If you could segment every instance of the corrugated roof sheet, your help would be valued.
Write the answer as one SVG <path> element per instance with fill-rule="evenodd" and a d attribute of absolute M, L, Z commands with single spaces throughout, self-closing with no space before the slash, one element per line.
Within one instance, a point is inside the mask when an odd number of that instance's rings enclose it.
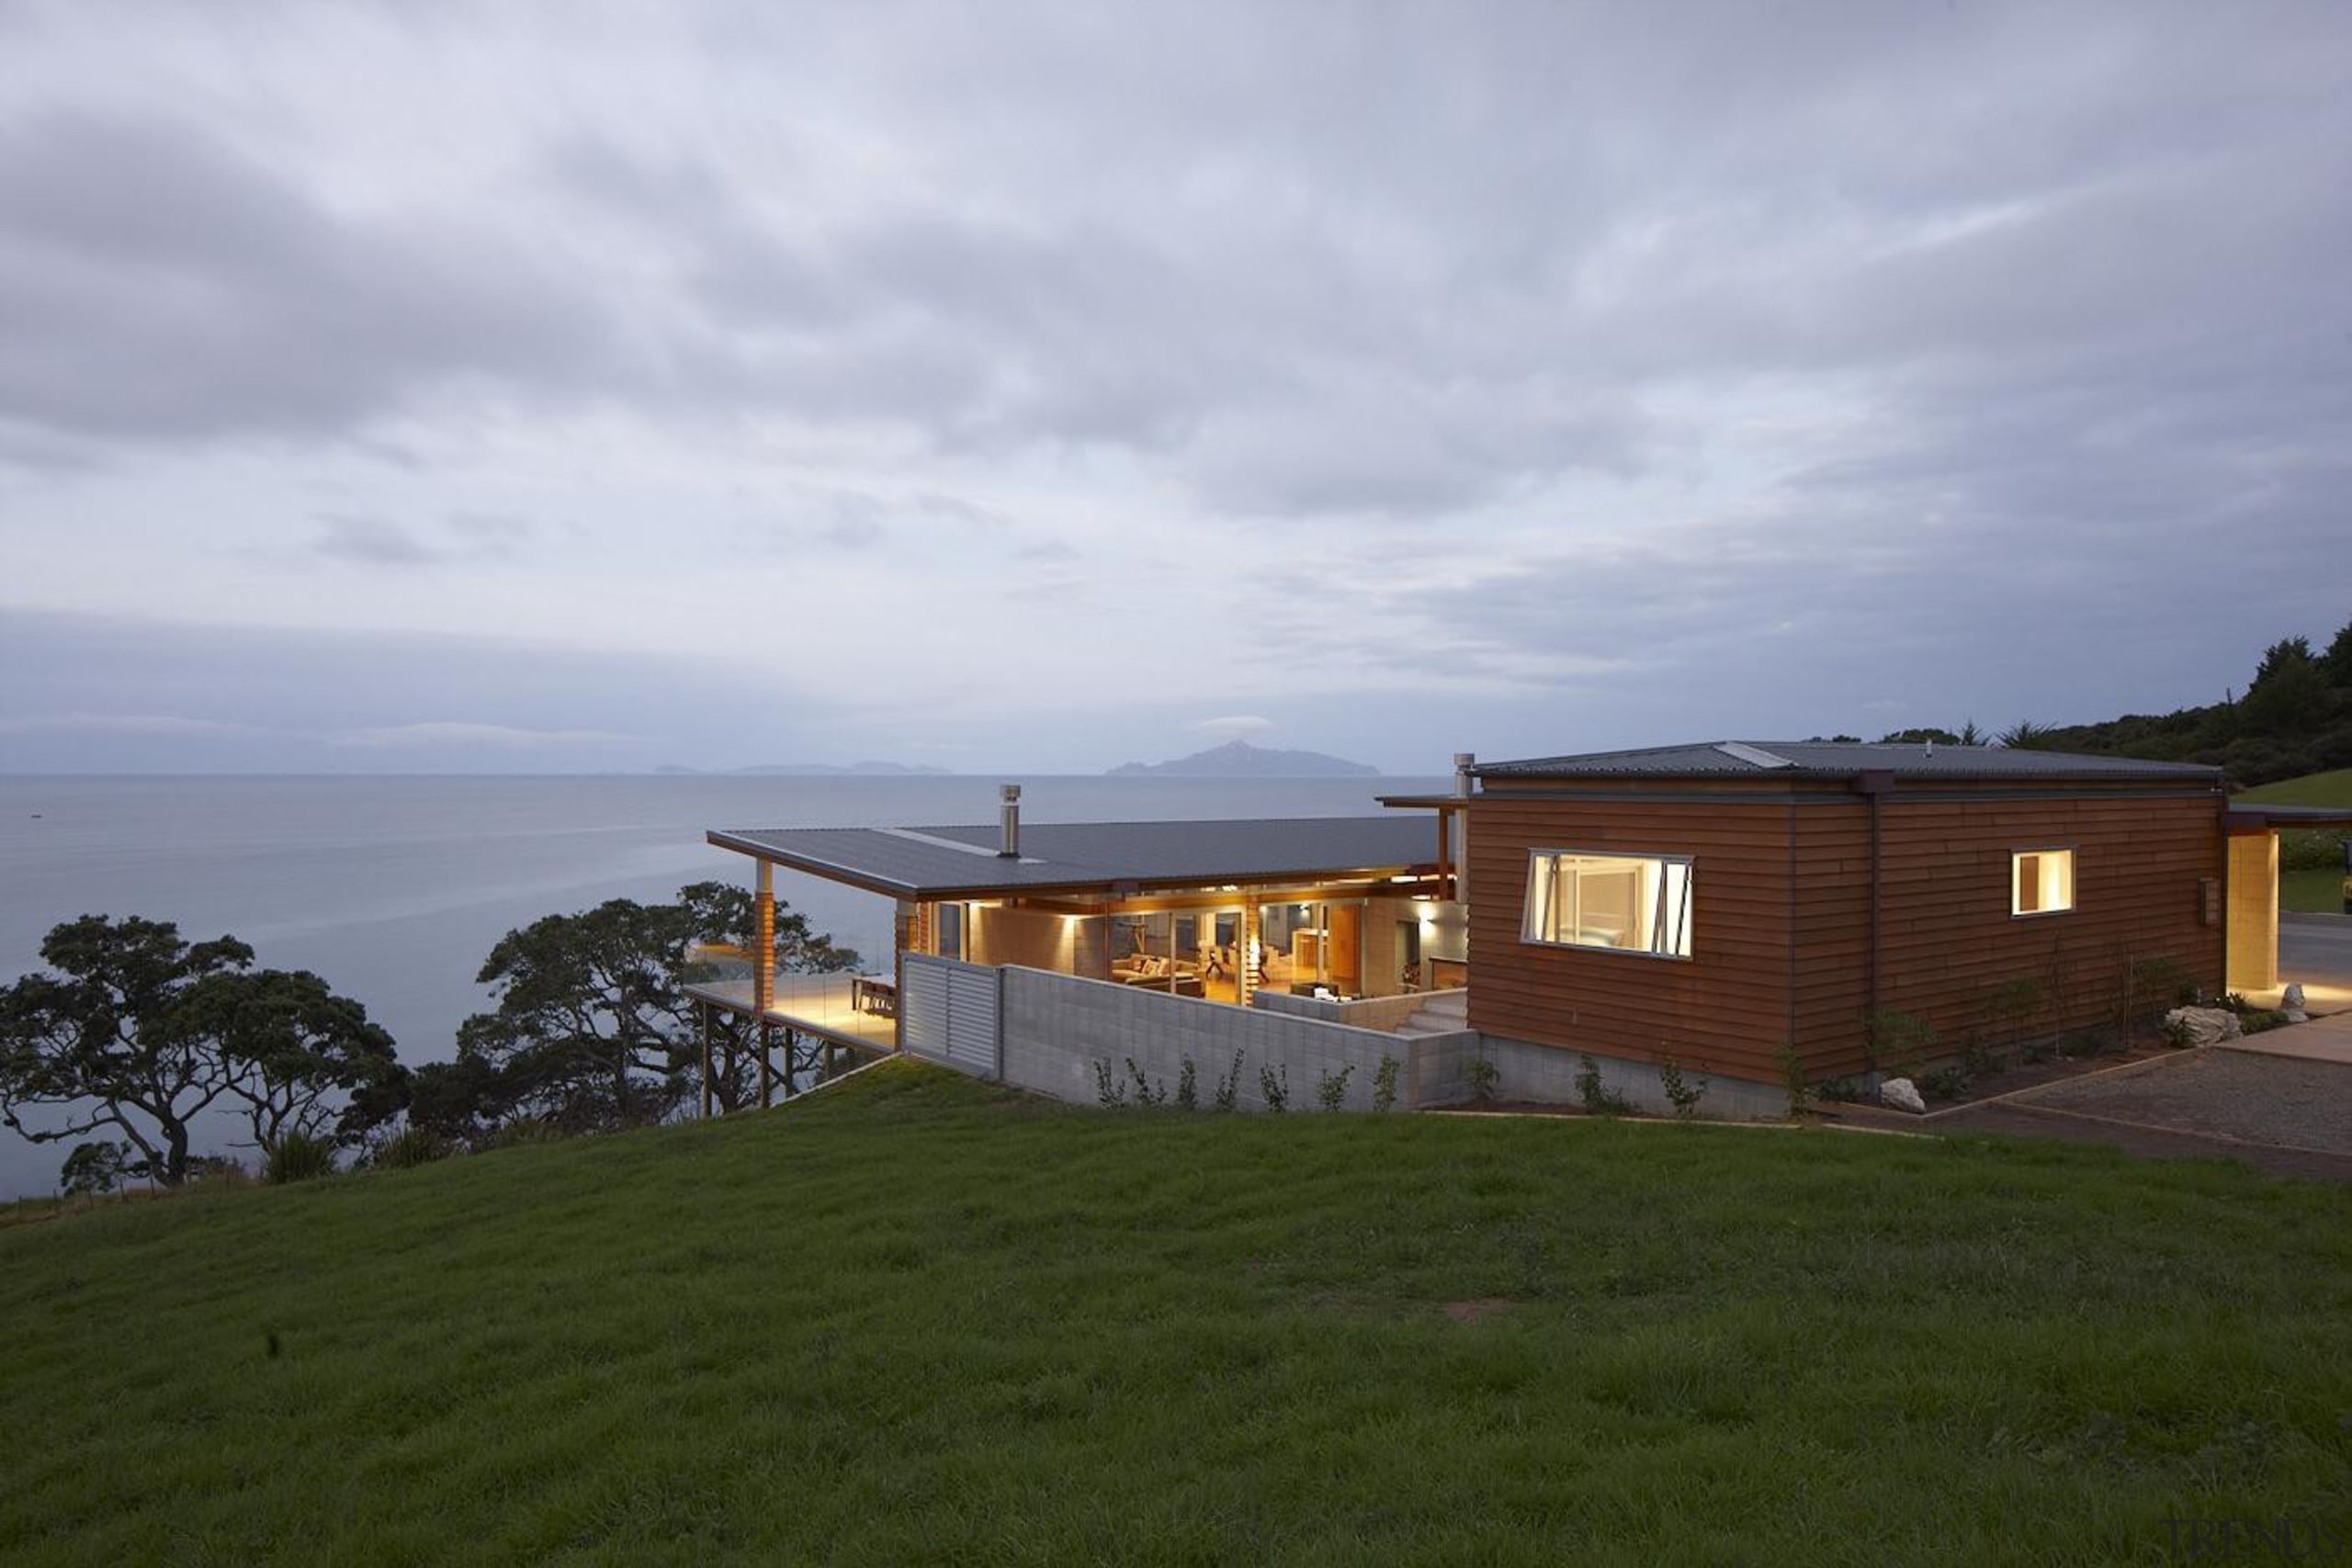
<path fill-rule="evenodd" d="M 1864 771 L 1885 771 L 1900 778 L 1962 780 L 2124 780 L 2219 782 L 2221 769 L 2195 764 L 1991 747 L 1836 742 L 1722 741 L 1487 763 L 1473 770 L 1479 777 L 1657 777 L 1846 779 Z"/>
<path fill-rule="evenodd" d="M 1434 867 L 1436 829 L 1430 818 L 1389 817 L 1069 824 L 1023 823 L 1018 861 L 997 856 L 999 828 L 993 824 L 896 829 L 714 829 L 710 841 L 810 872 L 918 898 L 1034 889 L 1108 889 L 1123 884 L 1163 887 L 1291 878 L 1314 879 L 1370 871 Z"/>

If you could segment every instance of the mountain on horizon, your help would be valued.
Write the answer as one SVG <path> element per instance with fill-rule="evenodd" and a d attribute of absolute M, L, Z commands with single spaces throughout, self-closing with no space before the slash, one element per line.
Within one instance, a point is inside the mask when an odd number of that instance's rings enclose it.
<path fill-rule="evenodd" d="M 1108 776 L 1279 777 L 1323 777 L 1379 776 L 1378 768 L 1314 751 L 1258 748 L 1238 739 L 1189 756 L 1157 763 L 1127 762 L 1107 770 Z"/>

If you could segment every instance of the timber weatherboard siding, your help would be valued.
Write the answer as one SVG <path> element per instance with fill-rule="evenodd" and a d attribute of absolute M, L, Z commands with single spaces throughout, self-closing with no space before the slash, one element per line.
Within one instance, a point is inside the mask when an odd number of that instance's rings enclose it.
<path fill-rule="evenodd" d="M 1986 1022 L 1986 997 L 2004 982 L 2030 977 L 2048 993 L 2023 1030 L 2081 1029 L 2112 1022 L 2127 961 L 2169 957 L 2209 991 L 2222 985 L 2223 931 L 2204 921 L 2202 881 L 2226 875 L 2218 795 L 2191 785 L 2163 790 L 2131 782 L 1923 780 L 1881 795 L 1876 1000 L 1871 1002 L 1871 842 L 1870 797 L 1815 781 L 1614 780 L 1591 783 L 1547 779 L 1486 783 L 1469 808 L 1473 1028 L 1511 1039 L 1640 1061 L 1668 1054 L 1689 1068 L 1760 1082 L 1780 1082 L 1781 1051 L 1792 1044 L 1812 1079 L 1863 1070 L 1865 1021 L 1871 1011 L 1915 1013 L 1937 1032 L 1930 1058 L 1952 1055 Z M 1527 943 L 1521 935 L 1530 854 L 1545 848 L 1690 856 L 1693 866 L 1690 960 Z M 2020 918 L 2010 914 L 2011 853 L 2041 847 L 2075 851 L 2075 904 L 2071 911 Z"/>

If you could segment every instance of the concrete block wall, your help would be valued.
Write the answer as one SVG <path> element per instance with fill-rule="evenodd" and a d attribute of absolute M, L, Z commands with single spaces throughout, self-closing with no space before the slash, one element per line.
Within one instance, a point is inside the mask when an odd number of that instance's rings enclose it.
<path fill-rule="evenodd" d="M 1271 1066 L 1287 1073 L 1286 1106 L 1295 1112 L 1317 1111 L 1317 1089 L 1324 1076 L 1348 1071 L 1343 1110 L 1371 1111 L 1382 1056 L 1398 1061 L 1397 1110 L 1412 1109 L 1419 1039 L 1026 969 L 1009 969 L 1004 977 L 1001 1041 L 1002 1080 L 1078 1104 L 1098 1101 L 1097 1060 L 1108 1061 L 1116 1082 L 1128 1082 L 1127 1057 L 1172 1096 L 1186 1056 L 1194 1064 L 1199 1103 L 1208 1108 L 1217 1081 L 1230 1071 L 1237 1050 L 1243 1055 L 1235 1103 L 1242 1111 L 1264 1111 L 1260 1069 Z"/>
<path fill-rule="evenodd" d="M 1581 1103 L 1576 1079 L 1584 1066 L 1581 1052 L 1466 1031 L 1459 1034 L 1425 1037 L 1416 1063 L 1415 1104 L 1423 1108 L 1464 1104 L 1474 1097 L 1468 1062 L 1483 1055 L 1498 1070 L 1494 1095 L 1497 1100 L 1566 1105 Z M 1787 1100 L 1784 1090 L 1753 1082 L 1703 1074 L 1685 1066 L 1686 1080 L 1707 1085 L 1696 1114 L 1731 1118 L 1770 1118 L 1785 1114 Z M 1660 1114 L 1671 1114 L 1656 1064 L 1593 1054 L 1604 1089 L 1623 1098 L 1634 1110 Z"/>

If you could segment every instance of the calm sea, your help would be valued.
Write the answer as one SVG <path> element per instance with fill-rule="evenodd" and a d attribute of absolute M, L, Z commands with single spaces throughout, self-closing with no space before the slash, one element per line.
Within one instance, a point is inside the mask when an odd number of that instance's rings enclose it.
<path fill-rule="evenodd" d="M 40 967 L 40 941 L 51 925 L 88 913 L 172 919 L 191 941 L 232 933 L 254 946 L 260 965 L 315 970 L 392 1032 L 407 1062 L 447 1058 L 458 1021 L 486 1004 L 473 976 L 503 933 L 544 914 L 580 910 L 610 897 L 661 900 L 689 881 L 749 881 L 750 861 L 704 842 L 707 829 L 993 822 L 997 777 L 0 777 L 0 982 Z M 1024 818 L 1033 822 L 1374 814 L 1374 795 L 1437 788 L 1438 779 L 1193 780 L 1040 776 L 1023 780 Z M 824 882 L 783 874 L 777 893 L 820 929 L 873 956 L 888 952 L 888 902 Z M 50 1191 L 64 1146 L 35 1145 L 0 1129 L 0 1195 Z"/>

